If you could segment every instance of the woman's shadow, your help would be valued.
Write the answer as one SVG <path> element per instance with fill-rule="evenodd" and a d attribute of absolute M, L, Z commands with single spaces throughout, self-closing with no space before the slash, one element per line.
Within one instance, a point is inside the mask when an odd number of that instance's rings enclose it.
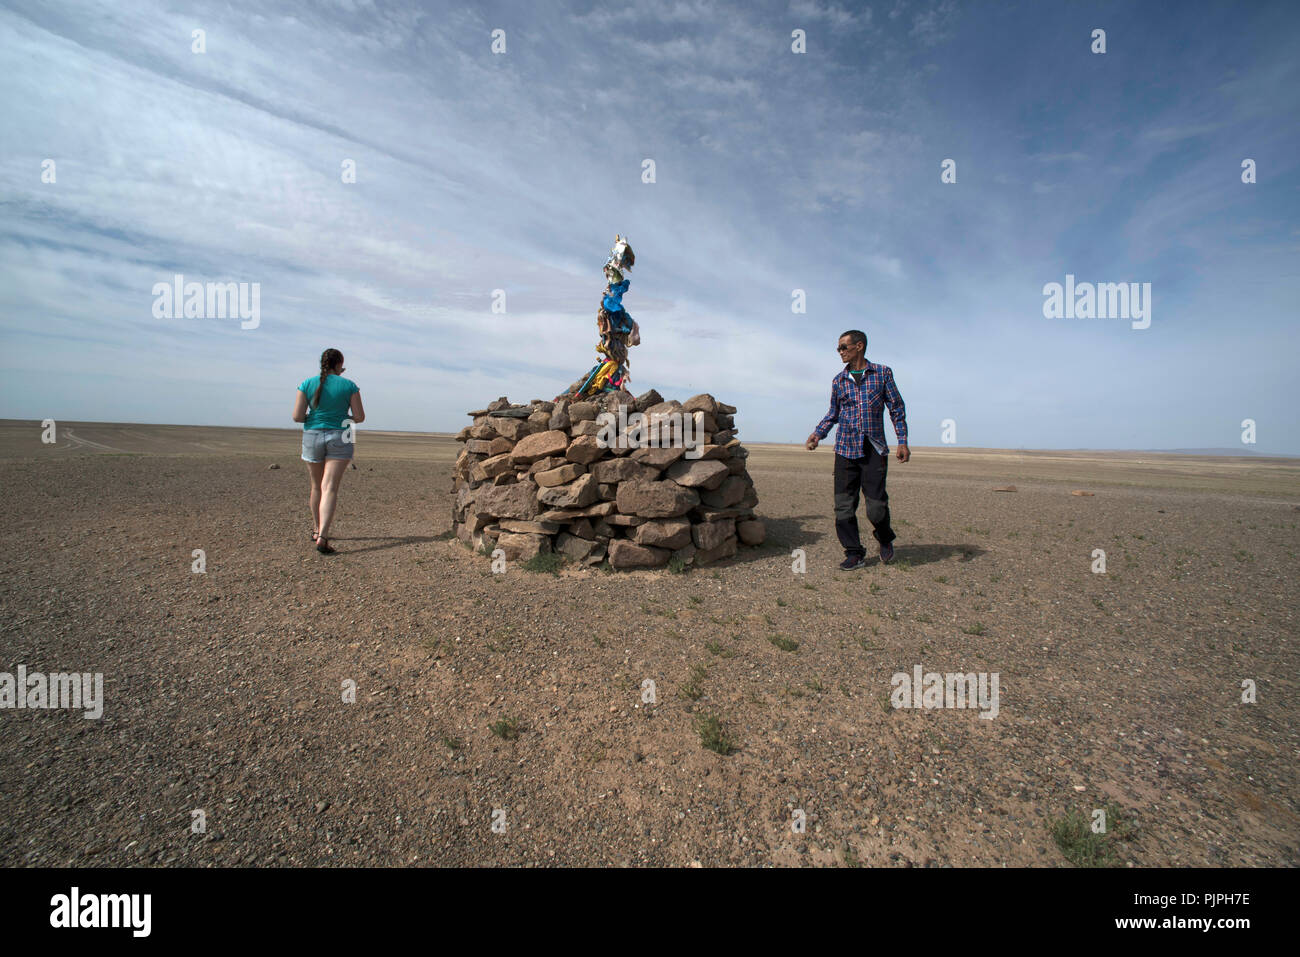
<path fill-rule="evenodd" d="M 380 542 L 385 543 L 358 548 L 348 548 L 344 550 L 348 554 L 353 554 L 442 540 L 439 536 L 385 536 L 363 537 L 342 537 L 330 535 L 330 543 L 365 542 Z"/>

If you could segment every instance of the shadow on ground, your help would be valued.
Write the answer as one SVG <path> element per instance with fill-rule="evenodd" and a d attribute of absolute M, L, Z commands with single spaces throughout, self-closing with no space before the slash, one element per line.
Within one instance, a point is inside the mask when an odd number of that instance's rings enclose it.
<path fill-rule="evenodd" d="M 938 562 L 955 556 L 961 561 L 969 561 L 986 553 L 987 549 L 971 544 L 922 544 L 920 545 L 896 545 L 894 562 L 905 561 L 913 566 Z M 868 559 L 872 557 L 869 552 Z"/>
<path fill-rule="evenodd" d="M 826 532 L 817 530 L 817 523 L 826 521 L 826 515 L 816 514 L 775 519 L 762 517 L 766 530 L 765 541 L 757 548 L 741 545 L 735 556 L 712 563 L 719 566 L 741 565 L 757 561 L 764 561 L 779 553 L 787 555 L 795 548 L 807 548 L 825 536 Z"/>
<path fill-rule="evenodd" d="M 445 536 L 397 536 L 375 537 L 339 537 L 331 536 L 328 540 L 330 544 L 375 541 L 385 543 L 358 548 L 349 547 L 338 550 L 339 554 L 353 554 L 436 541 L 445 540 Z"/>

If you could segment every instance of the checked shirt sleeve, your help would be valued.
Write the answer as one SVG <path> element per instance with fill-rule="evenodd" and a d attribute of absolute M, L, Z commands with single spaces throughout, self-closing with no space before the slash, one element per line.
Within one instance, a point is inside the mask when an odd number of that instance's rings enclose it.
<path fill-rule="evenodd" d="M 905 406 L 894 380 L 892 369 L 886 367 L 884 375 L 884 383 L 883 390 L 885 400 L 899 445 L 908 445 L 905 415 Z"/>
<path fill-rule="evenodd" d="M 825 417 L 820 421 L 814 431 L 819 441 L 825 438 L 831 428 L 839 421 L 839 407 L 837 391 L 833 382 L 829 411 Z"/>

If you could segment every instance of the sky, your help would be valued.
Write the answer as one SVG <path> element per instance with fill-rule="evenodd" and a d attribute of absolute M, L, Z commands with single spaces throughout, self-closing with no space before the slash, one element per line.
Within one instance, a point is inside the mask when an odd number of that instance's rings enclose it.
<path fill-rule="evenodd" d="M 735 406 L 742 440 L 801 443 L 827 411 L 838 335 L 853 328 L 868 334 L 867 359 L 890 366 L 905 403 L 912 446 L 941 445 L 945 419 L 956 445 L 1005 448 L 1230 448 L 1300 455 L 1295 332 L 1300 291 L 1300 3 L 1174 2 L 707 2 L 450 4 L 367 2 L 92 3 L 0 1 L 0 364 L 0 417 L 290 427 L 295 391 L 328 347 L 341 349 L 366 405 L 366 430 L 456 431 L 493 398 L 551 399 L 594 364 L 603 263 L 618 232 L 637 253 L 624 305 L 641 326 L 642 344 L 631 351 L 631 389 L 682 399 L 703 391 Z M 1149 327 L 1120 318 L 1047 318 L 1044 286 L 1074 282 L 1151 284 Z M 256 282 L 261 302 L 256 327 L 232 317 L 160 315 L 155 283 Z M 1245 419 L 1255 422 L 1255 444 L 1242 444 Z"/>

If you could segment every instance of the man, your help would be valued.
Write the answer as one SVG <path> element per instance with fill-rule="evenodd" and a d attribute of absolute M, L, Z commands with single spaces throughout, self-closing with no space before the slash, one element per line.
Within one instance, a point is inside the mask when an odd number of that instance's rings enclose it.
<path fill-rule="evenodd" d="M 909 461 L 904 403 L 895 384 L 891 368 L 864 360 L 868 337 L 860 330 L 850 330 L 840 336 L 837 350 L 846 367 L 833 378 L 829 411 L 806 441 L 806 448 L 813 451 L 834 425 L 839 424 L 835 446 L 834 501 L 837 534 L 846 556 L 839 568 L 849 570 L 864 567 L 866 554 L 860 539 L 856 513 L 860 488 L 866 499 L 867 515 L 873 526 L 881 563 L 887 564 L 895 557 L 892 543 L 896 536 L 890 525 L 886 479 L 889 449 L 885 441 L 882 410 L 887 404 L 898 442 L 897 455 L 900 462 Z"/>

